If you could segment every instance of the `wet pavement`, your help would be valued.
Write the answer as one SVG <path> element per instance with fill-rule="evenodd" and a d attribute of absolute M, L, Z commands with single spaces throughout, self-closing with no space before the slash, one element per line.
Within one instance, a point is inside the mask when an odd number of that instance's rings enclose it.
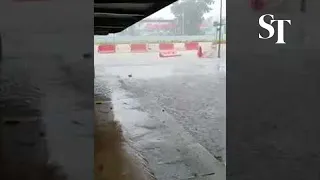
<path fill-rule="evenodd" d="M 92 107 L 93 102 L 92 95 L 92 76 L 82 73 L 83 65 L 70 67 L 62 57 L 51 54 L 43 55 L 30 53 L 29 55 L 19 56 L 5 57 L 1 63 L 1 69 L 0 100 L 1 106 L 0 110 L 1 154 L 2 160 L 7 163 L 6 166 L 14 169 L 15 174 L 19 174 L 23 170 L 34 175 L 41 174 L 41 170 L 35 168 L 43 167 L 53 164 L 57 165 L 68 179 L 89 179 L 93 177 L 93 127 L 92 116 L 93 112 Z M 54 177 L 42 178 L 38 178 L 34 177 L 31 179 L 49 179 Z M 79 159 L 83 160 L 83 163 L 79 163 Z M 93 71 L 89 69 L 89 73 Z M 78 74 L 82 74 L 80 78 Z"/>
<path fill-rule="evenodd" d="M 225 149 L 226 145 L 225 118 L 225 61 L 220 59 L 198 59 L 194 53 L 187 52 L 180 57 L 172 58 L 160 58 L 155 54 L 126 54 L 96 55 L 95 60 L 96 76 L 95 93 L 100 94 L 100 98 L 110 96 L 113 104 L 115 118 L 122 123 L 127 136 L 135 143 L 149 162 L 152 169 L 159 180 L 184 179 L 225 179 Z"/>

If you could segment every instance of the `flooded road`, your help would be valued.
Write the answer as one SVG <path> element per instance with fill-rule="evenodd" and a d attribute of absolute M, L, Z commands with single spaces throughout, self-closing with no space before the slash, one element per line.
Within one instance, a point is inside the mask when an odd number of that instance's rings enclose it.
<path fill-rule="evenodd" d="M 104 96 L 110 96 L 114 107 L 115 118 L 122 123 L 127 135 L 142 152 L 148 161 L 156 176 L 159 180 L 164 179 L 225 179 L 225 149 L 226 145 L 225 118 L 225 61 L 218 59 L 199 59 L 192 53 L 188 52 L 179 57 L 171 58 L 160 58 L 155 54 L 124 54 L 96 55 L 95 60 L 96 77 L 95 84 L 95 93 Z"/>

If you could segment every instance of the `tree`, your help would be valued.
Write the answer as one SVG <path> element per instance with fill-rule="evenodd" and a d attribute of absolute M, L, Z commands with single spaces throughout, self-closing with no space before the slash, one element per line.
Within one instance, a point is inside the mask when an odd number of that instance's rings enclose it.
<path fill-rule="evenodd" d="M 171 6 L 171 11 L 174 15 L 176 19 L 178 28 L 180 32 L 183 32 L 181 34 L 191 35 L 195 35 L 200 33 L 200 31 L 199 27 L 204 19 L 203 15 L 211 11 L 211 9 L 210 5 L 214 3 L 214 0 L 184 0 L 179 2 L 179 1 L 175 3 Z"/>
<path fill-rule="evenodd" d="M 213 24 L 214 20 L 214 18 L 215 17 L 211 16 L 207 18 L 206 21 L 207 23 L 212 24 Z"/>

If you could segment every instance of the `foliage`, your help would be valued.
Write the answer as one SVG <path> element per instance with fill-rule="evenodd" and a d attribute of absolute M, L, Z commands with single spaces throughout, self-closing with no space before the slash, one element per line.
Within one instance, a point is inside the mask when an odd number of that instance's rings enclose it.
<path fill-rule="evenodd" d="M 203 16 L 204 14 L 209 12 L 212 10 L 210 6 L 214 3 L 214 0 L 182 0 L 184 1 L 179 1 L 173 4 L 171 8 L 171 12 L 175 15 L 178 27 L 178 28 L 182 33 L 180 34 L 192 35 L 196 35 L 200 33 L 201 32 L 199 28 L 204 19 Z"/>

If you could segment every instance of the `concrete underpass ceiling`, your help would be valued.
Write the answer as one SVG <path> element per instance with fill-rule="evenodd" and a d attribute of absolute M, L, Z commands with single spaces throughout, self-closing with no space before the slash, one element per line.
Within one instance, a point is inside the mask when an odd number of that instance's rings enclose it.
<path fill-rule="evenodd" d="M 117 3 L 111 3 L 105 0 L 94 0 L 94 35 L 106 35 L 110 33 L 117 33 L 122 31 L 128 27 L 145 18 L 163 8 L 171 4 L 177 0 L 135 0 L 130 1 L 122 0 L 117 1 Z"/>

